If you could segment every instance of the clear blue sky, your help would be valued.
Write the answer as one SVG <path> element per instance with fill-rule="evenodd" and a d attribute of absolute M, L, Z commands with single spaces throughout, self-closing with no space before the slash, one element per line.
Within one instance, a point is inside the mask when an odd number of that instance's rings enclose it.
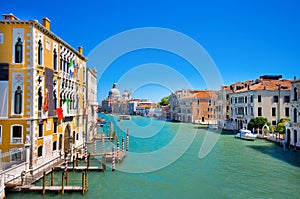
<path fill-rule="evenodd" d="M 300 78 L 300 1 L 294 0 L 250 0 L 244 1 L 234 0 L 219 1 L 215 0 L 209 1 L 173 1 L 153 0 L 149 1 L 113 0 L 88 0 L 84 1 L 64 0 L 40 1 L 0 0 L 0 13 L 13 13 L 21 19 L 37 19 L 41 21 L 42 17 L 48 17 L 51 21 L 51 31 L 56 34 L 75 48 L 82 46 L 87 57 L 97 45 L 112 36 L 121 32 L 135 28 L 148 27 L 159 27 L 171 29 L 185 34 L 201 44 L 216 64 L 225 85 L 238 81 L 253 79 L 265 74 L 282 74 L 284 79 L 292 79 L 294 75 Z M 99 80 L 98 99 L 103 99 L 107 94 L 114 81 L 119 82 L 122 76 L 135 67 L 143 64 L 158 63 L 172 68 L 185 77 L 194 89 L 205 89 L 202 78 L 187 61 L 171 53 L 153 49 L 148 49 L 128 53 L 115 60 L 103 74 Z M 153 70 L 136 78 L 148 79 L 148 84 L 139 87 L 129 88 L 130 84 L 119 84 L 120 90 L 133 89 L 135 98 L 149 98 L 156 102 L 162 97 L 169 94 L 170 90 L 184 88 L 185 84 L 178 82 L 172 89 L 167 85 L 151 84 L 151 78 L 150 73 L 155 73 L 159 75 L 168 75 L 160 73 L 159 67 L 153 65 Z M 88 66 L 92 67 L 102 67 L 101 66 Z"/>

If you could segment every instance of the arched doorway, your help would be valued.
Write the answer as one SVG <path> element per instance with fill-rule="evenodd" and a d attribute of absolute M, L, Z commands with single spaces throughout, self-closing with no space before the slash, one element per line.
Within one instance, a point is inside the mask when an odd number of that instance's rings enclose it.
<path fill-rule="evenodd" d="M 68 124 L 65 129 L 64 136 L 64 151 L 68 150 L 69 152 L 70 146 L 69 139 L 70 137 L 71 129 L 69 124 Z"/>

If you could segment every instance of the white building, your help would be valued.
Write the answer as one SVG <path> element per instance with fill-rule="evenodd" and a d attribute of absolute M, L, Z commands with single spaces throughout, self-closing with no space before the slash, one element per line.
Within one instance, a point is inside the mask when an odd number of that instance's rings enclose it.
<path fill-rule="evenodd" d="M 290 111 L 290 115 L 291 121 L 289 127 L 288 126 L 287 131 L 286 140 L 288 145 L 297 146 L 295 147 L 300 147 L 300 92 L 300 79 L 296 80 L 296 77 L 295 80 L 290 83 L 292 83 L 291 88 L 291 96 Z"/>
<path fill-rule="evenodd" d="M 87 80 L 86 87 L 87 104 L 86 105 L 86 125 L 85 123 L 86 129 L 86 142 L 91 142 L 95 134 L 97 134 L 97 111 L 98 107 L 97 96 L 97 73 L 96 69 L 93 69 L 87 68 L 86 79 Z"/>
<path fill-rule="evenodd" d="M 229 94 L 230 98 L 230 106 L 231 118 L 232 124 L 234 129 L 247 128 L 247 124 L 249 123 L 252 118 L 260 116 L 264 117 L 274 126 L 276 126 L 278 121 L 282 118 L 289 117 L 290 109 L 289 111 L 291 82 L 290 80 L 278 80 L 283 76 L 262 76 L 254 82 L 247 82 L 246 86 L 239 89 L 233 91 L 233 93 Z"/>

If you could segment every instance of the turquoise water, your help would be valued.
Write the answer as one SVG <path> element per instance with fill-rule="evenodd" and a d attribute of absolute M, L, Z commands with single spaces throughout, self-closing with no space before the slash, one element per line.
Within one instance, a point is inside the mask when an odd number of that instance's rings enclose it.
<path fill-rule="evenodd" d="M 6 198 L 36 198 L 40 197 L 47 198 L 300 198 L 300 152 L 289 148 L 286 153 L 278 145 L 262 140 L 257 140 L 253 142 L 235 139 L 231 133 L 223 131 L 216 144 L 208 155 L 201 159 L 198 156 L 200 148 L 204 141 L 207 132 L 203 130 L 195 131 L 191 124 L 172 123 L 141 117 L 134 117 L 129 121 L 122 120 L 118 122 L 116 117 L 110 116 L 105 116 L 105 120 L 113 122 L 119 138 L 125 137 L 126 129 L 129 128 L 130 138 L 129 152 L 121 164 L 117 164 L 115 172 L 110 171 L 110 167 L 105 173 L 89 172 L 89 191 L 83 196 L 79 193 L 66 193 L 62 195 L 48 192 L 44 197 L 39 193 L 9 193 Z M 70 179 L 74 185 L 80 185 L 81 173 L 70 173 Z M 108 125 L 98 131 L 108 133 Z M 183 134 L 179 141 L 175 139 L 179 131 Z M 110 150 L 112 143 L 106 143 L 105 150 Z M 101 143 L 97 144 L 97 152 L 101 151 Z M 94 160 L 91 164 L 98 165 L 100 161 Z M 59 174 L 56 179 L 61 179 Z M 92 144 L 89 149 L 93 150 Z M 166 153 L 162 150 L 166 148 Z"/>

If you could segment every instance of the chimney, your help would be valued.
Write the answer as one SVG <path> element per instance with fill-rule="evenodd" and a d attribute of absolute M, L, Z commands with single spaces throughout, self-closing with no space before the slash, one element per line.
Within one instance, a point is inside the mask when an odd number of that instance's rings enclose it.
<path fill-rule="evenodd" d="M 41 20 L 43 21 L 43 25 L 46 29 L 50 30 L 50 20 L 46 17 L 45 17 Z"/>
<path fill-rule="evenodd" d="M 19 20 L 19 18 L 18 18 L 11 13 L 9 14 L 4 14 L 2 15 L 4 20 Z"/>
<path fill-rule="evenodd" d="M 80 46 L 78 47 L 78 51 L 81 55 L 83 50 L 82 47 L 83 46 Z"/>

